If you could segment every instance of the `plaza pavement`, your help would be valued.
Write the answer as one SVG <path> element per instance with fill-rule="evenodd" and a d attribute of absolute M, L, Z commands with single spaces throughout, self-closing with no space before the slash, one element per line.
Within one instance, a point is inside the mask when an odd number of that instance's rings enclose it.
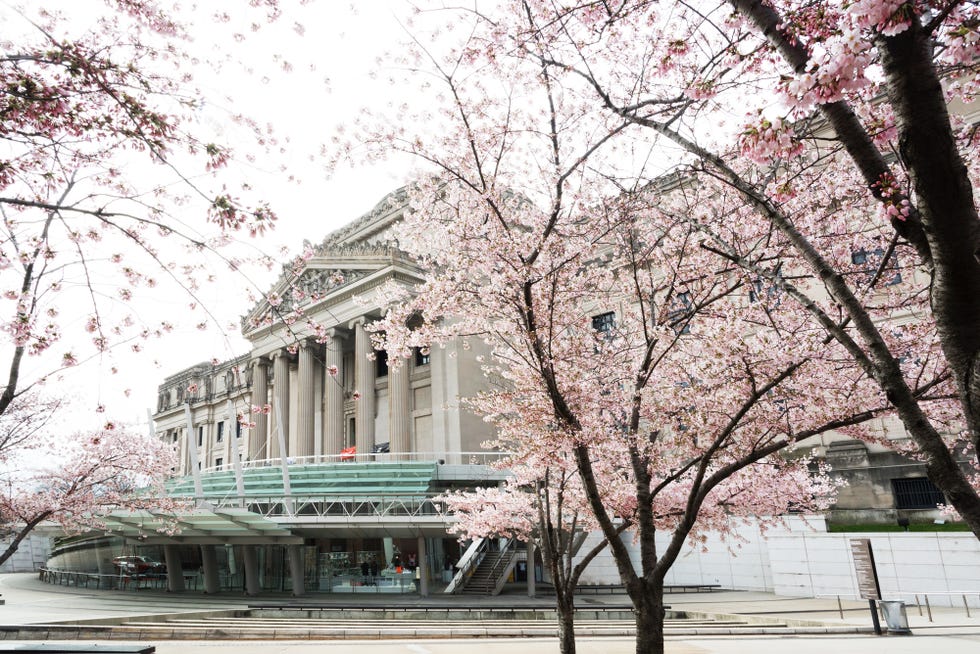
<path fill-rule="evenodd" d="M 876 636 L 869 632 L 871 623 L 867 602 L 843 601 L 844 619 L 840 617 L 836 598 L 787 598 L 759 592 L 719 591 L 708 593 L 670 593 L 666 601 L 674 609 L 697 615 L 736 616 L 755 622 L 780 621 L 791 628 L 782 634 L 735 633 L 731 635 L 707 635 L 700 633 L 668 637 L 666 650 L 672 654 L 776 654 L 841 654 L 851 652 L 874 654 L 976 654 L 980 649 L 980 610 L 973 609 L 968 618 L 964 609 L 932 608 L 932 622 L 914 606 L 906 609 L 913 636 Z M 295 601 L 283 594 L 264 594 L 255 599 L 228 592 L 209 597 L 195 592 L 178 595 L 149 591 L 107 591 L 50 585 L 40 582 L 35 574 L 0 574 L 0 593 L 5 603 L 0 608 L 0 630 L 18 626 L 180 614 L 189 617 L 213 611 L 244 609 L 250 604 Z M 519 638 L 435 639 L 419 638 L 389 640 L 178 640 L 137 641 L 155 646 L 159 654 L 197 653 L 236 654 L 447 654 L 464 651 L 468 654 L 551 654 L 559 652 L 555 638 Z M 420 607 L 447 604 L 445 597 L 399 597 L 367 595 L 322 595 L 300 599 L 318 603 L 394 604 Z M 624 654 L 635 651 L 632 637 L 579 637 L 576 642 L 579 654 Z M 491 598 L 453 598 L 451 602 L 504 608 L 517 605 L 551 606 L 551 598 L 543 597 L 532 600 L 520 594 L 506 594 Z M 576 601 L 580 607 L 621 605 L 627 600 L 623 595 L 583 595 Z M 851 627 L 852 633 L 792 633 L 794 624 L 802 631 L 812 631 L 821 624 L 831 628 Z M 4 647 L 26 641 L 3 640 Z M 124 644 L 125 640 L 112 640 L 112 644 Z M 853 633 L 857 627 L 866 632 Z"/>

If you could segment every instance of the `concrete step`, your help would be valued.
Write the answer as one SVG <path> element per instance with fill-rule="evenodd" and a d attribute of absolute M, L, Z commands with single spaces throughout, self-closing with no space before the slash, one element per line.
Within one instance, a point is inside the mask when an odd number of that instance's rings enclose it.
<path fill-rule="evenodd" d="M 69 640 L 73 639 L 146 640 L 322 640 L 487 637 L 556 637 L 558 625 L 547 622 L 513 622 L 502 624 L 420 622 L 416 623 L 360 623 L 348 621 L 334 627 L 306 625 L 257 625 L 140 623 L 123 625 L 75 626 L 36 625 L 0 628 L 0 637 L 9 640 Z M 772 625 L 732 624 L 717 625 L 703 624 L 686 625 L 673 624 L 665 626 L 665 636 L 728 636 L 867 633 L 871 627 L 795 627 Z M 635 635 L 635 623 L 614 621 L 576 624 L 576 633 L 581 636 L 609 636 L 630 637 Z"/>

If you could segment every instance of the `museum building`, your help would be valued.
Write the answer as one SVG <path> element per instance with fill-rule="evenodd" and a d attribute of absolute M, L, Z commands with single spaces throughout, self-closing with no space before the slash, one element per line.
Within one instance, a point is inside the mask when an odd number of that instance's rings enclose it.
<path fill-rule="evenodd" d="M 188 500 L 188 508 L 175 516 L 138 512 L 112 514 L 100 535 L 63 541 L 47 564 L 49 570 L 89 570 L 114 587 L 141 574 L 124 569 L 127 556 L 166 564 L 159 575 L 143 574 L 143 583 L 163 583 L 171 590 L 291 591 L 295 595 L 317 592 L 428 592 L 432 589 L 496 593 L 508 580 L 541 581 L 533 550 L 518 543 L 479 541 L 464 548 L 448 532 L 453 519 L 432 499 L 446 490 L 498 484 L 507 474 L 491 465 L 502 455 L 481 446 L 493 437 L 493 427 L 461 406 L 460 399 L 477 393 L 485 383 L 478 361 L 482 348 L 451 345 L 416 351 L 403 365 L 390 367 L 384 352 L 374 352 L 366 326 L 383 315 L 378 289 L 392 283 L 410 289 L 424 280 L 422 272 L 397 246 L 391 230 L 406 209 L 407 195 L 401 189 L 385 197 L 373 210 L 309 248 L 300 263 L 287 265 L 274 287 L 243 319 L 242 333 L 252 346 L 248 353 L 227 361 L 199 364 L 167 377 L 160 386 L 153 428 L 159 437 L 174 444 L 180 458 L 170 494 Z M 842 497 L 844 513 L 857 511 L 861 520 L 895 520 L 911 511 L 932 512 L 938 499 L 921 466 L 881 448 L 827 434 L 812 443 L 816 456 L 829 459 L 852 484 Z M 900 501 L 919 504 L 903 509 Z"/>

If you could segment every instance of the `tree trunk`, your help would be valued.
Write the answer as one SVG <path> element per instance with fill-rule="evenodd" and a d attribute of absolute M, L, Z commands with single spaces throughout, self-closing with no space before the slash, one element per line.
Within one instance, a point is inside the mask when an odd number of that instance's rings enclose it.
<path fill-rule="evenodd" d="M 932 54 L 931 37 L 915 19 L 908 29 L 894 37 L 883 38 L 880 49 L 889 95 L 899 132 L 900 153 L 914 186 L 934 263 L 931 291 L 932 308 L 944 353 L 957 382 L 967 424 L 974 447 L 980 446 L 980 382 L 975 378 L 980 369 L 980 263 L 980 223 L 968 170 L 960 155 L 947 110 L 945 97 Z"/>
<path fill-rule="evenodd" d="M 665 609 L 663 601 L 663 582 L 648 582 L 644 584 L 646 590 L 633 598 L 636 624 L 636 654 L 664 654 L 664 631 Z"/>
<path fill-rule="evenodd" d="M 946 106 L 946 101 L 933 59 L 931 37 L 916 18 L 908 29 L 892 37 L 883 37 L 879 45 L 889 95 L 899 132 L 900 154 L 909 171 L 932 257 L 931 304 L 943 351 L 955 379 L 969 437 L 973 445 L 974 464 L 980 454 L 980 329 L 980 261 L 980 223 L 968 171 L 959 153 Z M 924 450 L 930 478 L 944 493 L 976 535 L 980 538 L 980 497 L 951 458 Z"/>
<path fill-rule="evenodd" d="M 560 650 L 561 654 L 575 654 L 576 646 L 574 628 L 575 610 L 574 603 L 570 593 L 567 598 L 561 598 L 556 602 L 556 606 L 559 616 L 558 633 Z"/>
<path fill-rule="evenodd" d="M 980 225 L 969 175 L 957 147 L 933 55 L 931 38 L 916 17 L 907 29 L 894 36 L 881 37 L 878 46 L 887 82 L 886 87 L 899 132 L 900 153 L 915 190 L 915 220 L 891 222 L 898 232 L 914 245 L 923 263 L 932 267 L 931 304 L 943 352 L 954 376 L 976 464 L 980 454 L 980 302 Z M 976 535 L 980 539 L 980 497 L 953 456 L 954 450 L 921 409 L 893 363 L 875 355 L 873 346 L 868 353 L 880 372 L 875 377 L 923 455 L 929 479 L 940 489 Z M 870 185 L 878 181 L 888 167 L 858 124 L 855 128 L 852 112 L 838 102 L 821 109 Z M 809 57 L 799 41 L 781 31 L 778 12 L 761 0 L 729 0 L 736 9 L 749 16 L 795 71 L 802 69 Z"/>

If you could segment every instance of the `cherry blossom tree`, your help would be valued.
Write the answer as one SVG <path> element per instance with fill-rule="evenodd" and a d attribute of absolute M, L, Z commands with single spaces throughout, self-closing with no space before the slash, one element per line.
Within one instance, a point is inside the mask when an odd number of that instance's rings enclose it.
<path fill-rule="evenodd" d="M 163 484 L 171 474 L 176 458 L 171 446 L 146 433 L 132 433 L 111 423 L 94 432 L 79 432 L 55 439 L 34 437 L 52 435 L 45 428 L 56 405 L 48 402 L 26 406 L 15 402 L 0 418 L 0 439 L 5 445 L 0 451 L 0 529 L 5 547 L 0 554 L 0 565 L 14 554 L 25 537 L 41 524 L 47 522 L 59 525 L 65 533 L 76 533 L 102 526 L 101 517 L 114 510 L 143 509 L 165 512 L 178 509 L 181 503 L 167 498 Z M 168 528 L 166 520 L 161 520 L 160 529 Z"/>
<path fill-rule="evenodd" d="M 199 327 L 227 324 L 209 315 L 197 293 L 216 269 L 244 266 L 239 254 L 221 254 L 237 233 L 259 236 L 274 224 L 277 215 L 264 203 L 246 204 L 248 184 L 235 184 L 227 166 L 237 157 L 265 151 L 276 141 L 243 117 L 230 117 L 241 153 L 209 139 L 203 124 L 204 96 L 192 85 L 195 57 L 180 48 L 189 38 L 180 16 L 163 11 L 156 2 L 126 1 L 65 7 L 67 14 L 37 6 L 5 7 L 0 75 L 2 79 L 0 144 L 0 208 L 4 224 L 0 237 L 0 267 L 3 271 L 4 330 L 9 337 L 0 413 L 34 384 L 61 369 L 92 359 L 107 360 L 113 348 L 141 349 L 144 340 L 173 330 L 174 316 L 141 316 L 133 302 L 145 296 L 180 289 L 187 294 L 187 315 L 196 315 Z M 274 2 L 251 10 L 260 21 L 277 14 Z"/>
<path fill-rule="evenodd" d="M 236 143 L 234 150 L 215 137 L 214 116 L 193 76 L 199 72 L 211 75 L 234 63 L 229 55 L 192 48 L 189 25 L 196 18 L 145 0 L 64 3 L 58 10 L 45 3 L 17 3 L 0 8 L 0 218 L 0 308 L 3 312 L 2 383 L 0 387 L 0 446 L 6 469 L 0 518 L 15 537 L 2 559 L 6 559 L 35 524 L 48 519 L 71 531 L 98 524 L 96 514 L 108 508 L 146 505 L 148 496 L 134 492 L 144 486 L 154 490 L 158 508 L 168 506 L 159 481 L 171 470 L 162 445 L 116 426 L 70 435 L 54 416 L 72 411 L 74 419 L 113 426 L 102 397 L 96 406 L 79 407 L 66 401 L 71 389 L 60 379 L 67 369 L 89 362 L 90 375 L 118 373 L 117 352 L 141 352 L 149 339 L 166 336 L 180 323 L 228 330 L 227 320 L 210 312 L 201 292 L 206 282 L 231 269 L 246 288 L 248 264 L 270 260 L 235 247 L 239 236 L 262 237 L 275 223 L 276 215 L 240 177 L 240 165 L 274 154 L 280 145 L 271 131 L 240 115 L 224 115 L 219 132 Z M 203 16 L 231 43 L 279 18 L 278 2 L 238 2 L 236 17 L 220 12 Z M 168 300 L 184 296 L 182 317 L 146 299 Z M 43 393 L 66 398 L 57 404 L 46 404 L 48 417 L 29 399 Z M 253 23 L 241 33 L 233 32 L 241 19 Z"/>
<path fill-rule="evenodd" d="M 650 184 L 661 197 L 663 211 L 696 213 L 707 246 L 720 257 L 715 265 L 736 265 L 789 297 L 876 382 L 901 421 L 931 479 L 979 537 L 980 529 L 978 397 L 980 263 L 977 256 L 980 231 L 973 185 L 978 169 L 973 102 L 977 89 L 978 55 L 977 4 L 959 1 L 866 1 L 846 3 L 743 0 L 697 3 L 632 1 L 561 6 L 532 0 L 512 4 L 510 12 L 487 16 L 489 57 L 511 54 L 536 60 L 566 88 L 573 88 L 615 118 L 644 129 L 646 139 L 674 152 L 674 164 L 661 171 L 685 179 L 669 192 L 663 176 Z M 944 366 L 954 384 L 945 390 L 959 402 L 938 414 L 925 408 L 913 389 L 922 364 Z M 891 340 L 898 329 L 939 342 L 929 359 L 911 354 L 906 339 Z M 930 312 L 929 325 L 910 329 L 904 319 L 920 312 Z M 899 270 L 914 261 L 916 271 Z"/>
<path fill-rule="evenodd" d="M 738 516 L 771 516 L 823 508 L 831 493 L 827 479 L 810 471 L 806 458 L 773 456 L 812 436 L 836 428 L 871 436 L 860 424 L 882 413 L 886 404 L 874 384 L 833 347 L 783 302 L 748 301 L 756 288 L 734 270 L 702 274 L 707 252 L 697 245 L 685 220 L 670 228 L 645 220 L 645 202 L 630 208 L 621 196 L 604 211 L 586 203 L 583 215 L 571 210 L 541 211 L 509 191 L 476 193 L 460 181 L 418 186 L 414 213 L 404 222 L 398 240 L 435 272 L 416 297 L 395 305 L 376 329 L 392 364 L 416 347 L 437 346 L 451 338 L 485 340 L 493 350 L 483 365 L 497 388 L 471 400 L 471 405 L 495 425 L 515 461 L 538 470 L 565 451 L 575 468 L 586 524 L 595 524 L 608 543 L 637 614 L 638 651 L 663 651 L 663 579 L 686 542 L 710 530 L 728 533 Z M 508 525 L 500 513 L 515 511 L 494 496 L 473 498 L 489 506 L 488 515 L 466 510 L 478 524 Z M 806 345 L 790 351 L 780 350 L 778 330 L 795 330 Z M 926 395 L 939 381 L 930 375 L 916 390 Z M 667 533 L 670 546 L 658 552 L 656 533 Z M 631 558 L 631 541 L 637 539 L 638 563 Z M 536 519 L 532 503 L 525 521 Z M 575 586 L 567 585 L 569 605 Z M 579 572 L 557 578 L 574 580 Z"/>
<path fill-rule="evenodd" d="M 800 442 L 831 430 L 885 444 L 878 419 L 901 413 L 867 355 L 857 356 L 868 323 L 879 333 L 874 362 L 890 355 L 910 399 L 935 429 L 955 433 L 958 422 L 955 386 L 924 291 L 928 284 L 909 257 L 891 257 L 890 225 L 879 218 L 875 195 L 839 188 L 838 168 L 848 161 L 819 152 L 802 185 L 821 183 L 810 196 L 741 153 L 749 130 L 737 129 L 740 174 L 823 227 L 818 243 L 830 251 L 843 283 L 860 289 L 864 319 L 840 307 L 840 296 L 757 201 L 684 147 L 660 154 L 673 143 L 664 136 L 716 108 L 706 101 L 688 121 L 689 97 L 675 98 L 677 118 L 656 131 L 630 114 L 609 110 L 592 79 L 601 73 L 622 84 L 651 53 L 635 44 L 663 41 L 657 20 L 623 9 L 636 28 L 616 50 L 604 50 L 607 39 L 620 39 L 618 22 L 601 22 L 609 3 L 573 7 L 567 14 L 549 4 L 519 3 L 499 16 L 472 15 L 461 45 L 439 53 L 429 38 L 417 37 L 415 58 L 403 62 L 439 100 L 437 111 L 400 106 L 401 122 L 366 123 L 359 145 L 373 156 L 392 149 L 416 154 L 436 170 L 412 189 L 412 211 L 397 233 L 399 243 L 430 273 L 416 296 L 397 298 L 376 331 L 394 366 L 416 347 L 438 347 L 452 339 L 485 341 L 491 353 L 482 362 L 493 389 L 470 402 L 496 426 L 518 462 L 570 452 L 587 510 L 609 547 L 637 616 L 637 652 L 663 652 L 663 580 L 685 543 L 711 529 L 726 533 L 740 516 L 769 516 L 824 507 L 830 492 L 828 481 L 794 450 Z M 776 134 L 761 137 L 801 158 L 805 151 Z M 672 86 L 670 80 L 636 73 L 640 84 Z M 690 142 L 693 149 L 723 137 L 724 129 Z M 804 214 L 805 196 L 823 203 Z M 861 248 L 876 267 L 851 255 Z M 667 546 L 658 549 L 657 533 L 666 534 Z M 577 59 L 563 64 L 559 51 Z M 650 111 L 669 102 L 652 100 Z M 791 182 L 805 173 L 793 168 Z M 631 559 L 630 538 L 639 554 Z"/>
<path fill-rule="evenodd" d="M 605 548 L 607 543 L 604 539 L 583 553 L 582 547 L 589 532 L 596 529 L 579 483 L 573 457 L 568 452 L 560 453 L 552 451 L 544 457 L 532 455 L 513 460 L 505 459 L 498 465 L 512 473 L 503 486 L 451 492 L 437 499 L 445 503 L 447 513 L 454 515 L 453 531 L 463 538 L 502 537 L 534 544 L 541 555 L 555 592 L 558 617 L 560 650 L 566 654 L 574 652 L 575 591 L 580 578 L 588 566 Z M 498 440 L 495 445 L 510 451 L 522 448 L 523 440 L 513 443 Z M 534 574 L 534 560 L 528 559 L 528 574 Z"/>

